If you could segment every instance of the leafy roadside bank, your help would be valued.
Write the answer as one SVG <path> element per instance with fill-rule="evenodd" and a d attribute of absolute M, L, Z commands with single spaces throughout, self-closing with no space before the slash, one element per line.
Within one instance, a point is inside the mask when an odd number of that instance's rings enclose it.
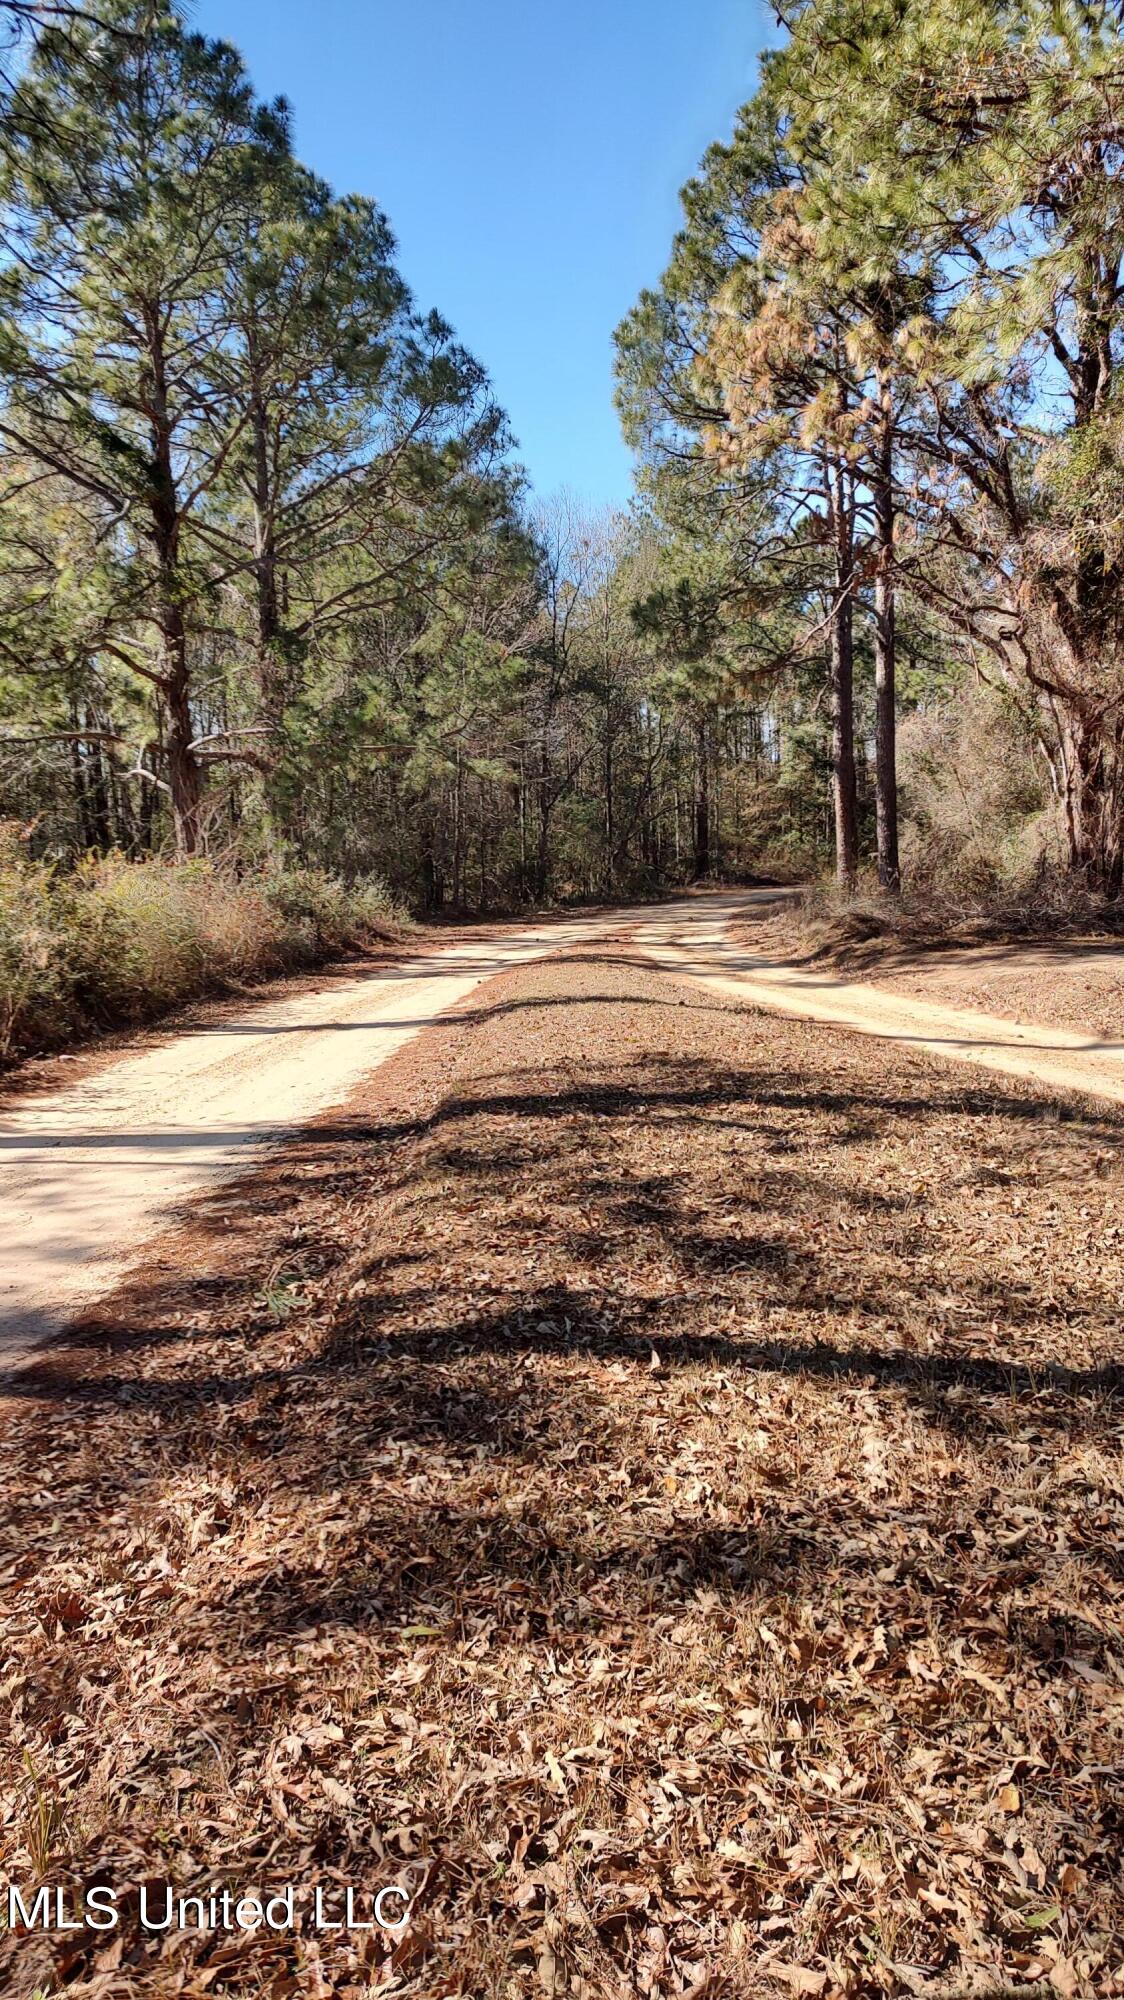
<path fill-rule="evenodd" d="M 227 992 L 400 935 L 409 923 L 382 883 L 371 879 L 352 886 L 321 870 L 271 863 L 249 874 L 207 861 L 129 860 L 121 854 L 91 858 L 69 872 L 29 859 L 13 844 L 0 845 L 0 1066 L 80 1040 L 102 1029 L 151 1020 L 186 1000 Z"/>
<path fill-rule="evenodd" d="M 1094 895 L 1057 870 L 1042 868 L 1027 882 L 989 886 L 987 893 L 967 894 L 925 878 L 897 899 L 883 895 L 873 886 L 850 897 L 840 896 L 833 886 L 820 880 L 805 892 L 799 911 L 801 932 L 811 951 L 852 967 L 871 965 L 898 952 L 935 951 L 1011 942 L 1089 938 L 1124 940 L 1124 904 Z"/>
<path fill-rule="evenodd" d="M 898 903 L 871 890 L 844 901 L 822 882 L 734 925 L 733 937 L 754 952 L 831 977 L 957 1009 L 967 1009 L 1043 1027 L 1077 1031 L 1104 1045 L 1118 1044 L 1124 1012 L 1124 908 L 1044 880 L 1038 894 L 969 902 L 949 893 L 910 891 Z"/>

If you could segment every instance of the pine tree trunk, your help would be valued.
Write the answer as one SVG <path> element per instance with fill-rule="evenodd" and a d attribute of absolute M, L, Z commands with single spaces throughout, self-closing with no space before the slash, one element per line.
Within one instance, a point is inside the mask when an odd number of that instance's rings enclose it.
<path fill-rule="evenodd" d="M 534 891 L 535 899 L 540 902 L 545 898 L 550 874 L 550 807 L 543 803 L 540 808 L 540 814 L 534 876 Z"/>
<path fill-rule="evenodd" d="M 274 498 L 269 445 L 269 410 L 252 341 L 250 351 L 252 377 L 251 418 L 254 458 L 254 565 L 260 722 L 269 733 L 262 740 L 265 759 L 264 796 L 270 818 L 281 833 L 291 832 L 291 804 L 280 771 L 285 710 L 290 697 L 273 511 Z"/>
<path fill-rule="evenodd" d="M 705 717 L 699 717 L 696 724 L 696 755 L 695 836 L 694 871 L 696 878 L 701 879 L 710 873 L 710 817 L 708 737 Z"/>
<path fill-rule="evenodd" d="M 857 803 L 854 744 L 853 689 L 853 526 L 845 470 L 840 460 L 834 460 L 830 472 L 831 522 L 835 554 L 835 594 L 831 623 L 830 696 L 834 822 L 837 883 L 848 895 L 854 891 L 857 873 Z"/>
<path fill-rule="evenodd" d="M 465 826 L 466 812 L 465 783 L 460 744 L 456 747 L 453 796 L 452 857 L 452 901 L 455 909 L 463 909 L 466 899 L 465 875 L 467 842 Z"/>
<path fill-rule="evenodd" d="M 113 833 L 109 783 L 103 747 L 97 736 L 98 718 L 90 708 L 86 709 L 86 727 L 90 732 L 88 777 L 91 820 L 94 832 L 95 844 L 102 853 L 108 853 L 113 845 Z"/>
<path fill-rule="evenodd" d="M 186 628 L 181 605 L 179 566 L 179 511 L 161 321 L 158 311 L 151 307 L 147 315 L 151 370 L 151 474 L 150 529 L 157 567 L 158 589 L 157 619 L 162 643 L 161 687 L 168 717 L 166 753 L 177 854 L 188 857 L 198 851 L 201 839 L 202 768 L 193 749 L 194 730 L 191 712 Z"/>
<path fill-rule="evenodd" d="M 892 896 L 900 895 L 901 881 L 899 852 L 896 750 L 896 671 L 895 592 L 892 567 L 895 510 L 893 486 L 893 419 L 892 390 L 885 375 L 880 382 L 881 420 L 877 463 L 873 480 L 876 548 L 875 601 L 874 609 L 876 718 L 875 733 L 877 849 L 879 883 Z"/>
<path fill-rule="evenodd" d="M 258 670 L 262 721 L 275 733 L 269 749 L 274 755 L 287 695 L 281 649 L 282 627 L 277 568 L 276 539 L 273 518 L 268 429 L 268 408 L 255 371 L 251 410 L 254 457 L 254 569 L 256 604 Z"/>
<path fill-rule="evenodd" d="M 546 895 L 550 872 L 550 837 L 552 806 L 550 791 L 550 757 L 545 722 L 540 745 L 538 780 L 539 806 L 534 882 L 535 899 L 541 902 Z"/>
<path fill-rule="evenodd" d="M 82 753 L 80 716 L 76 702 L 72 700 L 70 706 L 71 733 L 69 747 L 73 796 L 81 849 L 88 853 L 94 846 L 95 842 L 90 810 L 90 804 Z"/>
<path fill-rule="evenodd" d="M 255 568 L 259 656 L 263 699 L 268 710 L 272 712 L 272 696 L 275 684 L 273 649 L 280 633 L 280 622 L 275 537 L 271 515 L 271 495 L 266 408 L 263 396 L 255 389 L 252 407 L 255 469 L 254 476 L 254 512 Z"/>
<path fill-rule="evenodd" d="M 520 855 L 520 897 L 526 899 L 529 883 L 529 856 L 528 833 L 527 786 L 525 763 L 525 752 L 521 747 L 519 758 L 519 783 L 518 806 Z"/>
<path fill-rule="evenodd" d="M 606 893 L 611 895 L 615 877 L 615 834 L 613 792 L 614 775 L 613 754 L 613 742 L 610 713 L 607 708 L 605 728 L 604 769 L 604 787 L 605 791 L 604 810 L 605 842 L 604 881 Z"/>
<path fill-rule="evenodd" d="M 168 716 L 166 751 L 177 856 L 187 858 L 199 852 L 202 837 L 200 812 L 202 797 L 201 769 L 192 748 L 193 730 L 186 666 L 184 662 L 184 636 L 181 629 L 173 643 L 171 655 L 172 664 L 164 684 Z"/>

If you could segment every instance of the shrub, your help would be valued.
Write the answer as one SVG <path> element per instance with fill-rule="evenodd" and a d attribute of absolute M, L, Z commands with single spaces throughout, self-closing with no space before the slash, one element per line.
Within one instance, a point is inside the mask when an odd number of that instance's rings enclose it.
<path fill-rule="evenodd" d="M 941 899 L 969 907 L 981 907 L 1029 888 L 1042 869 L 1064 861 L 1060 832 L 1048 789 L 1045 766 L 1025 719 L 999 691 L 968 683 L 941 707 L 907 717 L 899 731 L 903 861 L 908 881 Z"/>
<path fill-rule="evenodd" d="M 316 963 L 400 933 L 404 920 L 382 884 L 368 881 L 351 887 L 319 871 L 287 867 L 278 862 L 247 876 L 209 862 L 130 861 L 118 854 L 85 860 L 70 874 L 30 861 L 11 840 L 0 844 L 0 1061 L 13 1052 L 52 1047 L 94 1028 L 146 1020 L 191 997 L 240 988 L 291 967 Z"/>
<path fill-rule="evenodd" d="M 349 888 L 340 879 L 313 868 L 288 868 L 271 869 L 262 878 L 262 893 L 280 917 L 289 936 L 301 940 L 302 948 L 315 956 L 350 950 L 365 938 L 396 936 L 403 920 L 384 884 L 370 878 Z"/>
<path fill-rule="evenodd" d="M 46 1038 L 64 1016 L 68 1001 L 67 982 L 53 900 L 51 870 L 44 865 L 24 862 L 13 839 L 5 839 L 0 828 L 0 1060 L 6 1057 L 18 1033 L 26 1029 L 33 1038 Z"/>

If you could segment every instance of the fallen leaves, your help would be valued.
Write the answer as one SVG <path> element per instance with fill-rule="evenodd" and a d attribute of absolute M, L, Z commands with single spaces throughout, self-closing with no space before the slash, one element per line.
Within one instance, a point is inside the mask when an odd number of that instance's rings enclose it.
<path fill-rule="evenodd" d="M 185 1309 L 172 1274 L 120 1307 L 124 1337 L 78 1372 L 61 1354 L 33 1409 L 12 1408 L 4 1463 L 10 1527 L 5 1673 L 13 1770 L 0 1821 L 10 1876 L 41 1860 L 57 1879 L 277 1882 L 416 1880 L 420 1902 L 407 1937 L 141 1938 L 0 1941 L 11 1992 L 62 1981 L 88 2000 L 198 1993 L 613 2000 L 809 1995 L 841 2000 L 1037 1989 L 1098 2000 L 1124 1992 L 1116 1837 L 1123 1707 L 1119 1336 L 1124 1245 L 1107 1235 L 1124 1180 L 1120 1125 L 1041 1122 L 1031 1095 L 807 1026 L 669 1000 L 656 974 L 582 963 L 518 974 L 382 1072 L 363 1126 L 313 1135 L 246 1188 L 242 1235 L 193 1243 L 226 1277 Z"/>

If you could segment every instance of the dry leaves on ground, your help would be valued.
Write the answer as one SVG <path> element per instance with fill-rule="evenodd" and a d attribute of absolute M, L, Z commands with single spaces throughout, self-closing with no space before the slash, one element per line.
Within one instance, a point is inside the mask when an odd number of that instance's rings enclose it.
<path fill-rule="evenodd" d="M 473 1996 L 814 1996 L 1122 1993 L 1121 1303 L 1124 1296 L 1124 1124 L 828 1029 L 738 1011 L 602 951 L 509 975 L 377 1075 L 363 1103 L 202 1214 L 182 1246 L 183 1269 L 152 1272 L 19 1386 L 4 1441 L 10 1778 L 3 1811 L 6 1875 L 118 1887 L 128 1918 L 111 1938 L 10 1936 L 0 1947 L 12 1993 Z M 183 1889 L 403 1881 L 415 1900 L 407 1934 L 141 1935 L 130 1913 L 140 1883 L 170 1879 Z"/>

